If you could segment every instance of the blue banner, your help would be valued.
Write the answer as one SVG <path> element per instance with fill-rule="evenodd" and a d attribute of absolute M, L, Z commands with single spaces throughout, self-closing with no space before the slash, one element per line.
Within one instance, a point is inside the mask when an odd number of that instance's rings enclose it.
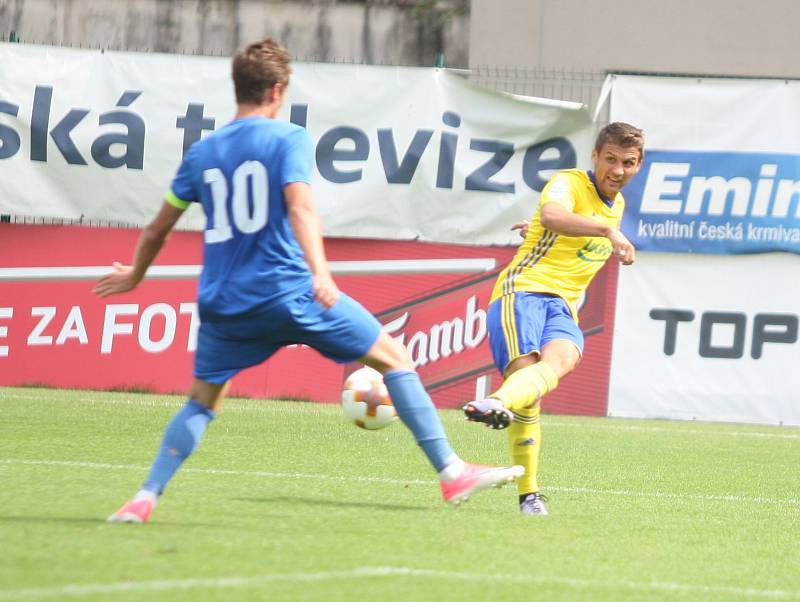
<path fill-rule="evenodd" d="M 637 249 L 648 251 L 717 254 L 763 253 L 780 251 L 800 253 L 800 155 L 732 152 L 669 151 L 647 150 L 641 170 L 625 189 L 624 193 L 627 203 L 622 229 Z"/>

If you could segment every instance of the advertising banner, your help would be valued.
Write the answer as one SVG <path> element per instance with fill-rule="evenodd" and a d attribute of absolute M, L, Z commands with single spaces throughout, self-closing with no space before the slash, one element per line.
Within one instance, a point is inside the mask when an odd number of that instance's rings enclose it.
<path fill-rule="evenodd" d="M 528 217 L 541 189 L 555 169 L 588 166 L 594 129 L 587 111 L 568 103 L 534 103 L 472 86 L 461 76 L 444 69 L 308 63 L 295 62 L 284 105 L 278 117 L 306 127 L 314 144 L 313 186 L 327 236 L 415 240 L 479 244 L 516 243 L 508 225 Z M 0 43 L 0 214 L 92 221 L 103 220 L 142 225 L 155 213 L 188 146 L 233 119 L 235 106 L 229 58 L 119 52 Z M 206 221 L 197 207 L 191 207 L 178 227 L 200 230 Z"/>
<path fill-rule="evenodd" d="M 798 355 L 798 317 L 796 300 L 800 290 L 800 165 L 800 81 L 613 76 L 611 119 L 629 122 L 645 129 L 645 166 L 625 190 L 628 203 L 623 229 L 640 251 L 635 265 L 620 272 L 608 414 L 619 416 L 800 425 L 800 373 L 796 370 Z"/>
<path fill-rule="evenodd" d="M 94 282 L 86 279 L 58 280 L 58 268 L 109 265 L 115 260 L 128 261 L 135 245 L 139 230 L 101 228 L 0 224 L 0 267 L 32 272 L 49 267 L 54 279 L 0 281 L 0 385 L 41 385 L 73 388 L 141 390 L 169 393 L 185 393 L 190 385 L 199 324 L 196 306 L 196 280 L 190 277 L 145 279 L 135 291 L 101 300 L 91 292 Z M 241 372 L 233 381 L 231 394 L 262 398 L 301 398 L 322 401 L 338 401 L 345 367 L 330 361 L 308 347 L 292 346 L 283 349 L 263 365 Z M 435 259 L 459 261 L 484 258 L 486 264 L 500 265 L 508 261 L 514 249 L 472 247 L 403 241 L 326 239 L 326 250 L 332 264 L 380 264 L 382 260 L 406 260 L 410 263 Z M 335 276 L 338 285 L 374 313 L 464 278 L 464 273 L 389 275 L 364 271 L 362 275 Z M 155 268 L 195 266 L 201 262 L 202 234 L 195 232 L 174 232 L 160 254 Z"/>
<path fill-rule="evenodd" d="M 623 192 L 628 203 L 622 229 L 637 248 L 646 251 L 713 254 L 762 253 L 780 251 L 800 253 L 800 81 L 614 76 L 611 100 L 611 120 L 627 121 L 645 130 L 646 150 L 643 168 Z"/>
<path fill-rule="evenodd" d="M 800 288 L 800 257 L 790 254 L 728 257 L 716 256 L 702 257 L 649 253 L 640 255 L 634 267 L 624 269 L 619 284 L 608 414 L 617 416 L 800 425 L 800 385 L 798 328 Z"/>
<path fill-rule="evenodd" d="M 195 279 L 146 279 L 135 291 L 101 300 L 91 293 L 92 280 L 49 280 L 38 278 L 26 281 L 0 280 L 0 386 L 42 385 L 60 387 L 186 393 L 190 384 L 199 323 L 195 303 Z M 406 345 L 412 359 L 438 407 L 454 408 L 500 385 L 499 375 L 493 366 L 486 327 L 486 308 L 496 274 L 512 258 L 514 247 L 482 247 L 401 241 L 326 239 L 326 250 L 333 266 L 404 260 L 413 264 L 439 259 L 444 264 L 479 260 L 497 268 L 474 275 L 452 272 L 409 274 L 361 273 L 335 277 L 338 285 L 377 315 L 387 331 Z M 130 229 L 14 225 L 0 224 L 0 275 L 6 267 L 38 274 L 45 267 L 55 276 L 64 267 L 109 265 L 113 260 L 127 260 L 139 231 Z M 613 321 L 616 266 L 608 266 L 594 280 L 581 307 L 581 325 L 587 337 L 581 368 L 543 401 L 544 412 L 604 415 L 606 411 L 609 361 Z M 231 394 L 259 398 L 295 398 L 337 402 L 346 372 L 354 367 L 338 365 L 305 346 L 286 347 L 262 365 L 244 371 L 233 379 Z M 201 261 L 201 234 L 194 232 L 175 232 L 159 256 L 158 268 L 195 266 Z"/>
<path fill-rule="evenodd" d="M 501 375 L 494 365 L 489 345 L 486 310 L 499 269 L 487 274 L 465 278 L 409 299 L 401 304 L 377 313 L 385 330 L 405 345 L 424 384 L 439 408 L 460 408 L 465 401 L 485 396 L 502 384 Z M 606 414 L 611 340 L 613 331 L 614 297 L 617 268 L 616 263 L 601 270 L 590 286 L 580 308 L 582 329 L 586 338 L 586 347 L 580 369 L 563 381 L 557 390 L 546 396 L 542 403 L 543 412 L 586 415 L 602 415 Z M 360 366 L 352 363 L 346 370 L 346 375 Z"/>

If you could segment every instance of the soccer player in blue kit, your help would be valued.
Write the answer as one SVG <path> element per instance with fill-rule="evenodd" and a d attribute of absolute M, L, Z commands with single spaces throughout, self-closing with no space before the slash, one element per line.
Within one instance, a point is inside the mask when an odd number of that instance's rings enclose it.
<path fill-rule="evenodd" d="M 201 203 L 208 220 L 204 234 L 204 258 L 198 293 L 200 324 L 190 398 L 168 424 L 148 477 L 135 497 L 108 518 L 109 522 L 146 523 L 165 487 L 184 461 L 194 452 L 219 409 L 231 378 L 241 370 L 265 361 L 282 346 L 298 343 L 308 345 L 337 362 L 361 361 L 381 372 L 397 412 L 439 475 L 443 499 L 456 505 L 480 490 L 513 481 L 525 471 L 521 466 L 499 468 L 465 463 L 451 448 L 432 401 L 424 389 L 404 346 L 384 332 L 376 319 L 356 301 L 339 291 L 331 276 L 324 251 L 321 227 L 310 186 L 313 151 L 310 137 L 304 128 L 275 118 L 282 105 L 291 70 L 286 50 L 269 38 L 248 46 L 234 57 L 232 74 L 238 109 L 233 121 L 189 148 L 157 215 L 141 232 L 130 267 L 115 262 L 112 272 L 99 280 L 93 291 L 102 297 L 133 290 L 143 278 L 183 212 L 193 202 Z"/>

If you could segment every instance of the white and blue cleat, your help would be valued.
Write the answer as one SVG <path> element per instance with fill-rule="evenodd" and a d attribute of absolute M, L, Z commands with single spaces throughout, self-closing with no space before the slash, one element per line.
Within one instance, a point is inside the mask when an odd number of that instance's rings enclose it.
<path fill-rule="evenodd" d="M 498 430 L 507 428 L 514 419 L 513 413 L 507 408 L 503 404 L 500 400 L 492 398 L 472 401 L 463 406 L 463 410 L 467 421 L 484 423 L 487 427 Z"/>

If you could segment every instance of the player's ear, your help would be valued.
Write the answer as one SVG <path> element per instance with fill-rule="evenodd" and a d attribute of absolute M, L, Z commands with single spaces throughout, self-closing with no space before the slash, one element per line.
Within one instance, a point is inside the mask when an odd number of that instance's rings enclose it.
<path fill-rule="evenodd" d="M 275 83 L 269 91 L 269 96 L 270 104 L 276 102 L 282 102 L 285 89 L 284 84 L 279 83 Z"/>
<path fill-rule="evenodd" d="M 644 156 L 644 149 L 641 149 L 640 152 L 639 159 L 638 163 L 636 167 L 636 172 L 637 174 L 643 164 Z"/>

